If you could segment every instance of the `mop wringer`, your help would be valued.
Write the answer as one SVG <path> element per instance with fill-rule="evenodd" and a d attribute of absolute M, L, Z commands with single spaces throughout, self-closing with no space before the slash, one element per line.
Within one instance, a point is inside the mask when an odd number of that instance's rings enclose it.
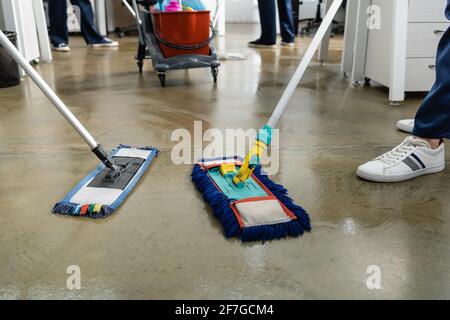
<path fill-rule="evenodd" d="M 271 143 L 272 131 L 277 125 L 314 55 L 341 5 L 344 0 L 334 0 L 293 76 L 284 92 L 267 124 L 259 131 L 255 144 L 243 161 L 237 157 L 228 157 L 217 159 L 201 159 L 194 167 L 192 174 L 192 179 L 208 204 L 213 208 L 214 215 L 222 222 L 226 238 L 237 237 L 244 241 L 249 241 L 279 239 L 288 236 L 296 237 L 311 229 L 310 219 L 306 211 L 292 200 L 284 187 L 271 181 L 266 175 L 262 173 L 260 161 L 264 151 Z"/>

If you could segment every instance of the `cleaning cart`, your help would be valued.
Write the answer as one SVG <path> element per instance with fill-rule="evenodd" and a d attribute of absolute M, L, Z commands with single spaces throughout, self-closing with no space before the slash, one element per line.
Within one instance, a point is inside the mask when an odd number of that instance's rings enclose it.
<path fill-rule="evenodd" d="M 133 0 L 132 2 L 139 33 L 139 45 L 136 60 L 140 73 L 142 73 L 145 58 L 152 60 L 154 68 L 163 87 L 166 85 L 166 72 L 170 70 L 201 68 L 210 68 L 214 81 L 217 82 L 218 73 L 220 64 L 217 54 L 212 41 L 214 39 L 215 33 L 213 26 L 210 21 L 209 11 L 152 12 L 150 12 L 150 8 L 149 1 L 141 0 Z"/>

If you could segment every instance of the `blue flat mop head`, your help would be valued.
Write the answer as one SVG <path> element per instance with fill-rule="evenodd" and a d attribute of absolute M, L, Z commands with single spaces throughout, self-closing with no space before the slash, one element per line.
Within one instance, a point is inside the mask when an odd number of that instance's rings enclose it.
<path fill-rule="evenodd" d="M 232 174 L 223 174 L 223 164 L 234 165 L 238 171 L 243 162 L 238 157 L 226 158 L 203 160 L 195 165 L 192 174 L 192 179 L 208 204 L 211 206 L 215 215 L 223 225 L 224 233 L 227 238 L 238 237 L 244 242 L 249 241 L 280 239 L 288 236 L 297 237 L 311 230 L 310 220 L 308 215 L 303 208 L 294 203 L 284 187 L 273 182 L 265 175 L 261 173 L 261 166 L 256 166 L 252 174 L 243 186 L 238 186 L 234 183 Z"/>
<path fill-rule="evenodd" d="M 53 212 L 57 214 L 95 218 L 104 218 L 112 214 L 123 202 L 136 185 L 150 165 L 152 161 L 159 153 L 158 149 L 151 147 L 133 147 L 126 145 L 121 145 L 113 150 L 110 156 L 113 160 L 114 164 L 121 168 L 121 176 L 114 180 L 106 179 L 107 175 L 111 172 L 103 164 L 99 164 L 91 173 L 78 183 L 66 197 L 54 206 Z"/>

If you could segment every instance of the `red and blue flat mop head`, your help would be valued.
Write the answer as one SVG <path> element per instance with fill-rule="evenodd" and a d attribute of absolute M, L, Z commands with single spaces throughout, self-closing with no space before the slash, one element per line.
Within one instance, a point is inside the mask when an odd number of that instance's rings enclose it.
<path fill-rule="evenodd" d="M 256 145 L 247 156 L 244 161 L 237 157 L 202 160 L 195 165 L 192 174 L 192 179 L 203 196 L 205 200 L 212 208 L 215 216 L 219 219 L 223 226 L 226 238 L 237 237 L 245 242 L 250 241 L 280 239 L 288 236 L 297 237 L 311 230 L 310 220 L 308 215 L 303 208 L 295 204 L 284 187 L 273 182 L 262 172 L 259 162 L 262 151 L 265 147 L 271 141 L 259 136 Z M 235 179 L 240 172 L 243 173 L 239 179 Z"/>
<path fill-rule="evenodd" d="M 329 9 L 278 103 L 267 124 L 260 133 L 254 147 L 250 151 L 243 162 L 236 158 L 207 161 L 201 161 L 194 167 L 192 178 L 203 195 L 204 199 L 210 204 L 216 216 L 222 223 L 227 237 L 239 237 L 244 241 L 279 239 L 288 236 L 298 236 L 311 229 L 309 217 L 303 209 L 292 201 L 289 197 L 285 188 L 272 182 L 268 177 L 262 174 L 259 162 L 264 149 L 270 144 L 271 129 L 275 128 L 287 106 L 305 72 L 341 5 L 344 0 L 334 0 Z"/>

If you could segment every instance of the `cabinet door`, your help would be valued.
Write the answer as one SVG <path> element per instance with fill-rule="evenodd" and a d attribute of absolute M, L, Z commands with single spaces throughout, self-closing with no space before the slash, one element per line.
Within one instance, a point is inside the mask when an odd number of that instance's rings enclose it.
<path fill-rule="evenodd" d="M 8 31 L 13 31 L 17 33 L 18 39 L 18 47 L 20 51 L 28 61 L 38 59 L 40 55 L 39 48 L 39 44 L 36 29 L 36 24 L 34 15 L 33 6 L 31 1 L 3 0 L 2 5 L 2 9 L 3 9 L 5 29 Z"/>
<path fill-rule="evenodd" d="M 435 58 L 411 58 L 406 60 L 406 76 L 405 91 L 410 92 L 425 92 L 430 90 L 435 80 Z"/>
<path fill-rule="evenodd" d="M 431 58 L 436 57 L 436 55 L 438 44 L 442 36 L 447 29 L 450 25 L 449 23 L 408 23 L 408 39 L 407 58 Z"/>
<path fill-rule="evenodd" d="M 445 9 L 447 4 L 447 0 L 409 0 L 409 22 L 444 22 L 448 21 L 445 15 Z"/>
<path fill-rule="evenodd" d="M 392 46 L 393 36 L 392 32 L 393 28 L 393 18 L 392 13 L 394 9 L 394 4 L 392 0 L 372 0 L 370 5 L 378 6 L 381 11 L 381 29 L 372 29 L 368 31 L 367 53 L 365 71 L 365 75 L 375 81 L 385 86 L 391 86 L 391 65 L 393 50 Z"/>

